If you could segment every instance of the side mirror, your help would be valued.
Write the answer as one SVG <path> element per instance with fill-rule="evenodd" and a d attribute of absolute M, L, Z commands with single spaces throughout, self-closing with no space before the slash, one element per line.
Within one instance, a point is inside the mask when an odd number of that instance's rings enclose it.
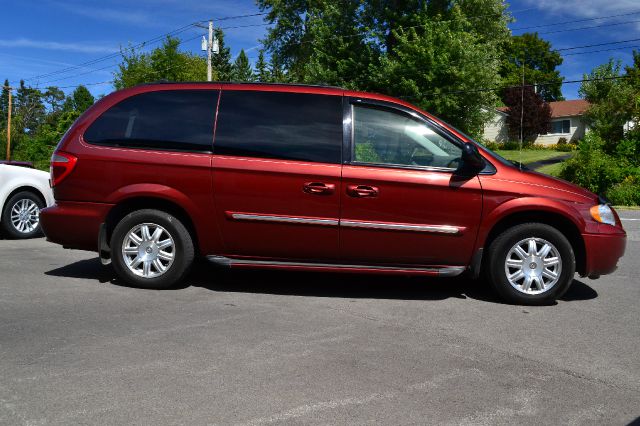
<path fill-rule="evenodd" d="M 465 143 L 462 148 L 462 154 L 461 158 L 462 162 L 461 168 L 470 171 L 477 173 L 485 167 L 485 162 L 483 158 L 479 152 L 476 146 L 472 143 Z"/>

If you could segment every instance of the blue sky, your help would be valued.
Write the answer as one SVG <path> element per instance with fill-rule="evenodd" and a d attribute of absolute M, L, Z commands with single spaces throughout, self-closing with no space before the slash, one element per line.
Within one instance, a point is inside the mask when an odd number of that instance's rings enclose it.
<path fill-rule="evenodd" d="M 219 1 L 195 0 L 15 0 L 3 5 L 3 21 L 0 31 L 0 78 L 7 78 L 15 85 L 20 78 L 27 79 L 27 84 L 43 86 L 55 85 L 63 87 L 85 84 L 96 95 L 111 92 L 111 84 L 94 84 L 111 80 L 118 61 L 117 57 L 82 68 L 39 78 L 32 77 L 54 72 L 119 51 L 120 46 L 147 40 L 197 21 L 213 18 L 258 13 L 258 9 L 252 0 Z M 510 26 L 515 34 L 536 30 L 556 48 L 561 48 L 640 38 L 640 0 L 513 0 L 508 6 L 516 21 Z M 639 41 L 579 50 L 564 51 L 565 57 L 560 70 L 567 80 L 580 79 L 584 73 L 611 57 L 620 59 L 626 64 L 630 63 L 632 47 L 640 47 Z M 265 26 L 225 29 L 227 45 L 231 46 L 234 57 L 242 47 L 247 51 L 250 58 L 254 60 L 259 42 L 265 31 Z M 180 34 L 183 39 L 196 38 L 183 44 L 184 49 L 200 52 L 200 42 L 198 35 L 205 31 L 192 28 Z M 261 16 L 219 22 L 222 27 L 263 24 Z M 567 99 L 576 98 L 579 84 L 565 84 L 562 90 Z M 619 17 L 568 24 L 561 24 L 567 21 L 596 18 L 612 15 Z M 575 53 L 623 47 L 623 49 L 585 54 Z M 541 25 L 550 25 L 526 30 L 522 28 Z"/>

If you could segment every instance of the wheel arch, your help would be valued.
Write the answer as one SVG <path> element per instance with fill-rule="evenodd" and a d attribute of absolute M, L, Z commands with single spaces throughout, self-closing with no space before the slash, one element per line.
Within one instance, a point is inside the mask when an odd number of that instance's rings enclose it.
<path fill-rule="evenodd" d="M 26 185 L 22 185 L 15 188 L 8 193 L 6 197 L 2 200 L 2 204 L 0 207 L 0 212 L 4 212 L 5 205 L 7 201 L 11 199 L 15 195 L 20 192 L 28 192 L 32 193 L 38 197 L 45 207 L 47 206 L 47 201 L 43 193 L 39 189 L 34 186 Z"/>
<path fill-rule="evenodd" d="M 145 209 L 154 209 L 163 211 L 172 215 L 181 221 L 187 229 L 193 240 L 194 246 L 197 252 L 199 249 L 199 239 L 195 224 L 190 214 L 185 209 L 175 202 L 161 197 L 145 196 L 136 196 L 128 198 L 122 200 L 109 210 L 105 219 L 105 243 L 109 245 L 113 231 L 118 223 L 128 214 L 135 211 Z"/>
<path fill-rule="evenodd" d="M 586 269 L 586 251 L 585 244 L 579 229 L 575 222 L 565 215 L 556 211 L 537 209 L 530 209 L 512 212 L 504 215 L 494 223 L 488 232 L 482 246 L 486 248 L 490 247 L 491 243 L 504 231 L 509 228 L 524 223 L 542 223 L 553 227 L 563 234 L 569 241 L 574 251 L 576 259 L 576 271 L 583 276 Z"/>

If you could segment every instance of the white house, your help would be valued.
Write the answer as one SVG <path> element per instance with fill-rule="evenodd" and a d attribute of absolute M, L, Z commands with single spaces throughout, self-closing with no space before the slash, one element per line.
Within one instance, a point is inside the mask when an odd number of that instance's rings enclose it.
<path fill-rule="evenodd" d="M 569 142 L 574 142 L 584 137 L 585 133 L 587 127 L 583 119 L 583 114 L 589 108 L 589 103 L 585 100 L 569 100 L 565 101 L 550 102 L 551 112 L 551 129 L 547 134 L 543 134 L 536 136 L 535 143 L 543 145 L 547 145 L 556 144 L 560 138 L 564 138 Z M 484 125 L 484 138 L 491 141 L 502 143 L 509 140 L 506 107 L 502 107 L 497 109 L 493 119 Z"/>

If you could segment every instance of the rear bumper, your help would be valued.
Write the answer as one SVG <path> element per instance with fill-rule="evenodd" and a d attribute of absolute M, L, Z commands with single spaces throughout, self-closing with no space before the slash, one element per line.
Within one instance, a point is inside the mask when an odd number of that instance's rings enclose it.
<path fill-rule="evenodd" d="M 48 240 L 68 248 L 93 251 L 98 251 L 98 240 L 100 227 L 113 205 L 108 204 L 81 202 L 58 202 L 52 206 L 41 211 L 40 216 L 40 222 L 44 233 Z"/>
<path fill-rule="evenodd" d="M 609 274 L 615 271 L 617 267 L 618 260 L 624 255 L 626 246 L 626 235 L 623 231 L 622 233 L 600 234 L 583 234 L 586 252 L 586 266 L 584 276 L 595 277 L 602 275 Z"/>

